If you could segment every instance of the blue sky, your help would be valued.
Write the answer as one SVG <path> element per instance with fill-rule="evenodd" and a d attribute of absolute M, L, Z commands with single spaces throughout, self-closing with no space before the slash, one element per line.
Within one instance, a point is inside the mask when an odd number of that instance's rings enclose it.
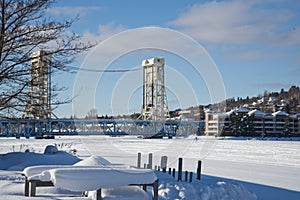
<path fill-rule="evenodd" d="M 195 1 L 191 0 L 185 1 L 143 1 L 133 0 L 123 1 L 112 0 L 108 1 L 100 0 L 79 1 L 67 0 L 59 0 L 46 13 L 56 19 L 67 19 L 79 14 L 81 19 L 72 26 L 73 31 L 82 35 L 84 41 L 103 41 L 120 32 L 149 26 L 165 28 L 175 30 L 188 36 L 199 43 L 206 50 L 218 69 L 223 80 L 227 98 L 253 96 L 261 94 L 266 90 L 271 91 L 278 91 L 282 88 L 287 89 L 293 85 L 300 86 L 300 12 L 300 0 L 262 0 L 246 1 L 241 0 L 225 1 Z M 130 105 L 122 109 L 125 100 L 121 98 L 105 100 L 106 90 L 112 90 L 124 75 L 111 73 L 103 75 L 107 78 L 97 83 L 93 105 L 85 105 L 85 110 L 82 114 L 93 107 L 97 109 L 99 115 L 112 114 L 127 114 L 131 112 L 140 112 L 142 101 L 141 87 L 131 92 L 131 96 L 126 100 Z M 174 81 L 171 74 L 182 66 L 189 65 L 184 59 L 166 52 L 141 50 L 121 57 L 113 62 L 110 67 L 114 69 L 138 68 L 141 64 L 141 60 L 158 55 L 166 57 L 166 63 L 169 67 L 166 71 L 166 86 Z M 207 104 L 211 103 L 210 95 L 205 81 L 192 76 L 193 72 L 190 67 L 186 67 L 182 72 L 184 79 L 191 87 L 196 98 L 190 101 L 191 96 L 167 92 L 170 109 L 193 106 L 197 104 Z M 72 96 L 74 83 L 76 79 L 76 74 L 64 74 L 60 73 L 53 79 L 60 84 L 69 88 L 65 93 L 60 95 L 63 98 Z M 70 116 L 72 112 L 72 105 L 65 105 L 58 108 L 55 112 L 59 117 Z M 128 75 L 128 79 L 122 85 L 131 84 L 129 80 L 142 83 L 142 71 L 138 71 L 133 75 Z M 78 57 L 74 65 L 80 67 L 87 54 Z M 175 98 L 181 95 L 181 103 Z"/>

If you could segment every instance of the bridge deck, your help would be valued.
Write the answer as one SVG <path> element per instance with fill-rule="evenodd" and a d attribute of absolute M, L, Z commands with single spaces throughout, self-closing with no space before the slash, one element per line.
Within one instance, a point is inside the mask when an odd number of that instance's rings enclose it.
<path fill-rule="evenodd" d="M 26 137 L 35 136 L 40 136 L 45 134 L 50 135 L 63 135 L 86 134 L 95 134 L 118 135 L 154 135 L 158 133 L 164 135 L 179 135 L 196 134 L 203 123 L 198 121 L 180 121 L 168 120 L 164 122 L 149 120 L 130 120 L 98 119 L 58 119 L 40 120 L 18 119 L 16 120 L 0 120 L 0 136 Z"/>

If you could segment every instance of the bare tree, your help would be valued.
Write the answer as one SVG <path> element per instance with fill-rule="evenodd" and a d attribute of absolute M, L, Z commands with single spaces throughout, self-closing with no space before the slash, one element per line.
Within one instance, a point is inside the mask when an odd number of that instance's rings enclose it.
<path fill-rule="evenodd" d="M 31 70 L 30 63 L 32 53 L 36 51 L 43 50 L 47 55 L 51 57 L 50 68 L 49 73 L 53 73 L 59 70 L 70 71 L 69 65 L 71 64 L 77 54 L 92 48 L 93 44 L 80 42 L 82 37 L 68 30 L 78 18 L 72 19 L 68 21 L 58 22 L 50 18 L 46 17 L 45 12 L 54 2 L 51 0 L 0 0 L 0 77 L 0 114 L 6 114 L 13 111 L 19 113 L 24 110 L 26 103 L 26 98 L 28 95 L 28 87 L 30 84 L 30 76 Z M 66 101 L 56 101 L 55 104 L 63 103 Z"/>

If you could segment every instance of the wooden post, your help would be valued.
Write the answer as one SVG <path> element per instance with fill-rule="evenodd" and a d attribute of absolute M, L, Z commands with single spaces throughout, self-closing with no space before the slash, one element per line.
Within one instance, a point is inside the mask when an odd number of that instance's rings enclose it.
<path fill-rule="evenodd" d="M 154 169 L 157 170 L 158 170 L 157 165 L 155 165 Z"/>
<path fill-rule="evenodd" d="M 175 168 L 173 168 L 172 176 L 175 178 Z"/>
<path fill-rule="evenodd" d="M 139 151 L 137 161 L 137 168 L 141 168 L 141 153 Z"/>
<path fill-rule="evenodd" d="M 148 168 L 151 169 L 152 169 L 152 165 L 153 155 L 152 153 L 149 153 L 148 164 Z"/>
<path fill-rule="evenodd" d="M 143 184 L 145 185 L 142 185 L 142 189 L 146 192 L 147 192 L 147 185 Z"/>
<path fill-rule="evenodd" d="M 152 200 L 158 200 L 158 180 L 157 180 L 153 183 L 152 196 Z"/>
<path fill-rule="evenodd" d="M 192 182 L 193 176 L 193 172 L 190 172 L 190 177 L 188 178 L 190 178 L 189 182 Z"/>
<path fill-rule="evenodd" d="M 173 169 L 169 168 L 169 173 L 171 176 L 171 170 Z"/>
<path fill-rule="evenodd" d="M 161 165 L 160 165 L 163 172 L 166 172 L 167 164 L 167 156 L 162 156 L 161 159 Z"/>
<path fill-rule="evenodd" d="M 185 181 L 188 181 L 188 171 L 185 171 Z"/>
<path fill-rule="evenodd" d="M 25 196 L 29 196 L 29 183 L 27 175 L 25 178 L 25 185 L 24 192 Z"/>
<path fill-rule="evenodd" d="M 201 169 L 202 161 L 200 160 L 198 160 L 197 173 L 197 178 L 196 179 L 200 180 L 201 178 Z"/>
<path fill-rule="evenodd" d="M 178 163 L 178 181 L 181 181 L 182 179 L 182 158 L 179 158 Z"/>
<path fill-rule="evenodd" d="M 30 188 L 31 186 L 30 191 L 30 196 L 36 196 L 36 181 L 30 181 Z"/>
<path fill-rule="evenodd" d="M 101 193 L 101 188 L 96 191 L 96 196 L 95 200 L 103 200 Z"/>
<path fill-rule="evenodd" d="M 158 166 L 158 171 L 160 171 L 160 166 Z"/>

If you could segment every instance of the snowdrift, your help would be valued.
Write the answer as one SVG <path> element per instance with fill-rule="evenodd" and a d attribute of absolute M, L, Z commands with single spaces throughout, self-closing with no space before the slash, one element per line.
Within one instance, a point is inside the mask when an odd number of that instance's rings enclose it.
<path fill-rule="evenodd" d="M 31 166 L 42 165 L 72 165 L 80 161 L 81 159 L 66 152 L 62 151 L 55 150 L 55 149 L 52 145 L 49 147 L 47 146 L 45 150 L 44 154 L 37 153 L 31 152 L 12 152 L 5 154 L 0 154 L 0 170 L 2 170 L 21 171 L 27 167 Z"/>

